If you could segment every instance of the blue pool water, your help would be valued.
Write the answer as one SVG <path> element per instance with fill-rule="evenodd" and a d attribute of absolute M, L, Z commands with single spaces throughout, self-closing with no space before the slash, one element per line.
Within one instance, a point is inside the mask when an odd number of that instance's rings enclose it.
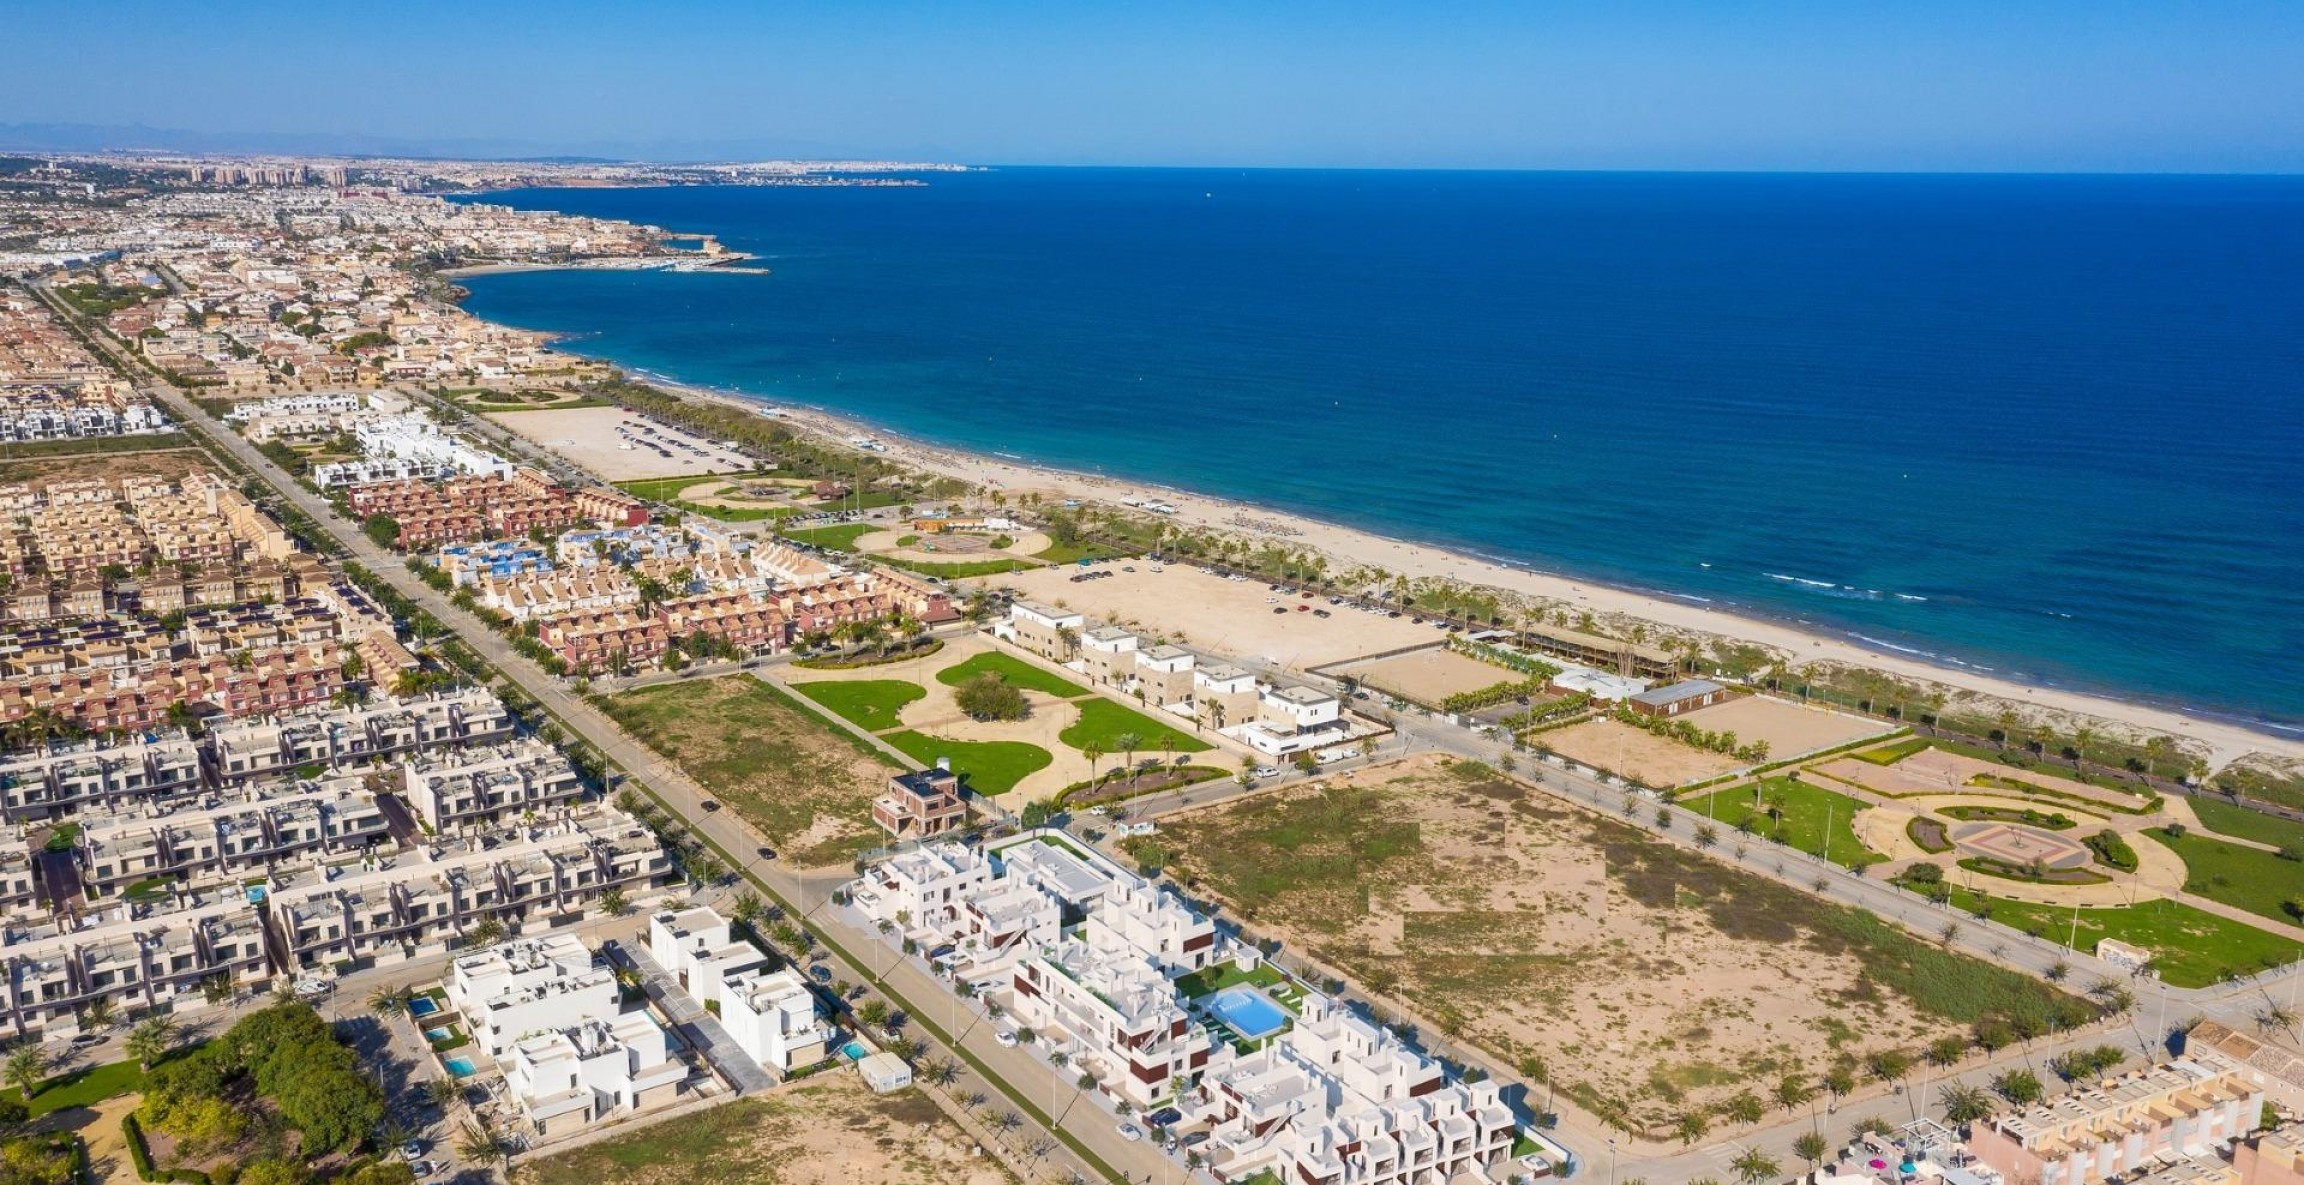
<path fill-rule="evenodd" d="M 850 1061 L 859 1061 L 871 1052 L 860 1042 L 851 1041 L 844 1044 L 839 1052 Z"/>
<path fill-rule="evenodd" d="M 410 1001 L 409 1010 L 412 1016 L 419 1017 L 427 1016 L 440 1011 L 440 1005 L 434 1000 L 428 997 L 419 996 Z"/>
<path fill-rule="evenodd" d="M 437 1042 L 449 1040 L 456 1035 L 452 1027 L 442 1026 L 425 1030 L 425 1035 L 429 1041 Z"/>
<path fill-rule="evenodd" d="M 933 177 L 925 189 L 687 187 L 493 192 L 477 200 L 634 219 L 764 254 L 770 275 L 573 271 L 471 277 L 469 309 L 480 316 L 577 335 L 568 348 L 683 380 L 846 413 L 920 439 L 1225 496 L 1827 630 L 1864 644 L 2021 679 L 2108 690 L 2256 720 L 2304 726 L 2304 680 L 2278 676 L 2304 649 L 2304 506 L 2290 476 L 2304 433 L 2304 178 L 1524 173 L 1274 170 L 1004 169 Z"/>
<path fill-rule="evenodd" d="M 1206 1006 L 1243 1038 L 1254 1040 L 1270 1036 L 1282 1030 L 1288 1024 L 1288 1017 L 1284 1010 L 1256 990 L 1243 986 L 1234 986 L 1223 990 L 1210 997 Z"/>
<path fill-rule="evenodd" d="M 466 1057 L 458 1056 L 445 1059 L 445 1067 L 458 1079 L 474 1076 L 478 1071 L 476 1064 Z"/>

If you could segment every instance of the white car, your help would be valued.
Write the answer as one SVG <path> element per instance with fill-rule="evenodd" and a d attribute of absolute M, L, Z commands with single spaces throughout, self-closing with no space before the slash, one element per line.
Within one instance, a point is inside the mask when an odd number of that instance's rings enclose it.
<path fill-rule="evenodd" d="M 1266 766 L 1259 766 L 1253 772 L 1253 776 L 1260 778 L 1272 778 L 1280 776 L 1282 771 L 1278 767 Z"/>
<path fill-rule="evenodd" d="M 1004 1029 L 995 1030 L 994 1037 L 996 1044 L 1004 1048 L 1015 1048 L 1019 1043 L 1017 1035 L 1012 1031 Z"/>
<path fill-rule="evenodd" d="M 1141 1140 L 1144 1134 L 1141 1128 L 1131 1123 L 1123 1122 L 1117 1126 L 1117 1132 L 1124 1140 L 1132 1142 Z"/>

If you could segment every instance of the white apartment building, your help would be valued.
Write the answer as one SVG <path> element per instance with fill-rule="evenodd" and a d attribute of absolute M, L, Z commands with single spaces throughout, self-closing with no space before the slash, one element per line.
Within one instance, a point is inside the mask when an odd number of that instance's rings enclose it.
<path fill-rule="evenodd" d="M 646 941 L 651 958 L 701 1005 L 719 1004 L 724 998 L 724 984 L 737 976 L 770 968 L 775 959 L 750 942 L 735 937 L 732 925 L 709 906 L 662 911 L 651 916 Z"/>
<path fill-rule="evenodd" d="M 1078 653 L 1081 666 L 1092 682 L 1122 687 L 1134 680 L 1140 641 L 1137 636 L 1124 628 L 1108 625 L 1089 630 L 1080 636 Z"/>
<path fill-rule="evenodd" d="M 1220 1180 L 1239 1180 L 1265 1170 L 1307 1185 L 1409 1185 L 1456 1180 L 1502 1162 L 1512 1147 L 1516 1123 L 1493 1082 L 1450 1083 L 1439 1065 L 1408 1047 L 1390 1032 L 1313 993 L 1306 993 L 1290 1031 L 1249 1054 L 1224 1041 L 1195 1088 L 1178 1101 L 1188 1123 L 1208 1123 L 1213 1137 L 1200 1148 Z"/>
<path fill-rule="evenodd" d="M 263 930 L 255 910 L 241 894 L 219 894 L 193 900 L 185 910 L 150 918 L 134 918 L 126 908 L 104 911 L 77 930 L 64 923 L 30 926 L 10 925 L 0 932 L 0 1030 L 12 1036 L 67 1035 L 78 1031 L 78 1012 L 98 998 L 108 999 L 119 1013 L 148 1008 L 188 1010 L 206 1007 L 205 985 L 212 980 L 260 990 L 269 977 Z"/>
<path fill-rule="evenodd" d="M 93 740 L 57 745 L 0 757 L 0 813 L 10 820 L 51 818 L 94 807 L 114 808 L 131 799 L 172 797 L 197 792 L 201 782 L 201 746 L 181 733 L 174 732 L 107 743 Z"/>
<path fill-rule="evenodd" d="M 142 882 L 162 880 L 178 886 L 321 863 L 329 854 L 363 851 L 390 840 L 387 820 L 361 777 L 348 776 L 208 799 L 197 805 L 171 810 L 149 801 L 120 814 L 90 818 L 75 839 L 83 892 L 92 900 L 111 896 Z"/>
<path fill-rule="evenodd" d="M 516 939 L 452 960 L 446 986 L 448 998 L 466 1022 L 475 1044 L 490 1058 L 500 1060 L 527 1034 L 572 1028 L 590 1019 L 616 1016 L 620 1011 L 621 991 L 608 965 L 573 935 L 566 933 Z"/>
<path fill-rule="evenodd" d="M 348 767 L 415 751 L 496 742 L 511 736 L 512 716 L 492 690 L 475 686 L 409 699 L 381 699 L 368 704 L 318 709 L 275 718 L 254 718 L 213 726 L 207 739 L 209 777 L 216 785 L 229 787 L 281 776 L 301 766 Z"/>
<path fill-rule="evenodd" d="M 1265 686 L 1258 691 L 1256 718 L 1223 730 L 1264 755 L 1280 757 L 1322 748 L 1350 739 L 1353 731 L 1343 718 L 1341 704 L 1336 696 L 1307 686 Z"/>
<path fill-rule="evenodd" d="M 543 1139 L 558 1136 L 598 1122 L 672 1103 L 687 1072 L 683 1064 L 670 1058 L 665 1033 L 644 1010 L 584 1019 L 570 1025 L 524 1036 L 512 1046 L 503 1064 L 505 1086 Z"/>
<path fill-rule="evenodd" d="M 518 468 L 509 461 L 450 436 L 428 418 L 418 413 L 365 420 L 353 430 L 364 456 L 371 459 L 385 458 L 435 466 L 444 471 L 475 476 L 510 478 Z"/>
<path fill-rule="evenodd" d="M 1070 661 L 1072 645 L 1066 641 L 1067 635 L 1076 642 L 1085 627 L 1085 616 L 1079 613 L 1056 609 L 1036 602 L 1020 600 L 1014 603 L 1006 620 L 994 624 L 995 636 L 1057 662 Z"/>
<path fill-rule="evenodd" d="M 533 736 L 501 744 L 443 751 L 418 756 L 400 765 L 402 797 L 423 823 L 437 833 L 533 812 L 539 814 L 575 805 L 586 791 L 582 779 L 563 752 Z"/>

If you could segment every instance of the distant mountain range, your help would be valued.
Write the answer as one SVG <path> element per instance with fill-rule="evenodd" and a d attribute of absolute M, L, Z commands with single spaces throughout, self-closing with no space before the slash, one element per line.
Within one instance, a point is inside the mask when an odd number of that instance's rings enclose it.
<path fill-rule="evenodd" d="M 950 159 L 950 155 L 926 145 L 901 151 L 860 153 L 855 147 L 759 139 L 747 140 L 559 143 L 507 138 L 413 138 L 360 133 L 220 132 L 127 125 L 68 123 L 0 123 L 0 152 L 89 152 L 138 150 L 189 153 L 307 155 L 575 164 L 632 162 L 669 163 L 771 159 L 855 159 L 861 157 L 924 160 Z"/>

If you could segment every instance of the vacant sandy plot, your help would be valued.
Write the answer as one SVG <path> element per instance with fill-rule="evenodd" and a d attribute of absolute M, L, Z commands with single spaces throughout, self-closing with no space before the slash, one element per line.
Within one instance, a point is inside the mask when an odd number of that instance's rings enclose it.
<path fill-rule="evenodd" d="M 1730 756 L 1707 751 L 1603 717 L 1536 735 L 1532 740 L 1576 762 L 1623 776 L 1650 787 L 1669 788 L 1731 772 L 1745 764 Z"/>
<path fill-rule="evenodd" d="M 1839 1057 L 1891 1046 L 1908 1049 L 1963 1023 L 1959 1015 L 2045 994 L 2024 978 L 1935 952 L 1882 924 L 1656 840 L 1634 825 L 1567 807 L 1481 766 L 1420 756 L 1323 789 L 1291 790 L 1163 821 L 1159 837 L 1131 842 L 1137 855 L 1173 856 L 1172 871 L 1223 897 L 1243 917 L 1443 1028 L 1454 1028 L 1510 1065 L 1540 1056 L 1567 1098 L 1651 1132 L 1749 1090 L 1763 1097 L 1787 1074 L 1813 1079 Z M 1918 958 L 1981 994 L 1976 999 L 1907 995 L 1898 967 Z"/>
<path fill-rule="evenodd" d="M 1513 672 L 1440 647 L 1350 665 L 1332 673 L 1351 675 L 1372 689 L 1384 691 L 1426 706 L 1436 707 L 1449 696 L 1481 690 L 1494 685 L 1523 678 Z"/>
<path fill-rule="evenodd" d="M 1156 574 L 1140 559 L 1133 574 L 1116 565 L 1098 565 L 1093 571 L 1113 573 L 1110 577 L 1074 584 L 1068 578 L 1079 570 L 1071 566 L 987 577 L 987 583 L 1015 588 L 1030 599 L 1082 612 L 1098 622 L 1117 622 L 1177 642 L 1220 653 L 1253 658 L 1300 670 L 1439 639 L 1440 632 L 1408 621 L 1372 615 L 1357 610 L 1270 592 L 1264 583 L 1230 581 L 1187 566 L 1169 565 Z M 1324 619 L 1293 609 L 1299 602 L 1330 610 L 1332 616 Z M 1286 613 L 1274 613 L 1285 601 Z"/>
<path fill-rule="evenodd" d="M 1762 696 L 1741 696 L 1726 703 L 1683 714 L 1682 718 L 1704 730 L 1735 733 L 1741 743 L 1767 741 L 1771 760 L 1781 760 L 1842 745 L 1870 736 L 1883 735 L 1893 730 L 1879 722 L 1818 707 L 1810 707 Z"/>
<path fill-rule="evenodd" d="M 741 455 L 695 435 L 655 423 L 620 407 L 490 413 L 486 418 L 610 481 L 749 471 L 755 464 Z M 647 441 L 661 445 L 666 457 Z"/>
<path fill-rule="evenodd" d="M 615 1138 L 527 1163 L 520 1174 L 531 1185 L 1003 1185 L 1015 1179 L 994 1161 L 976 1154 L 973 1142 L 928 1099 L 911 1090 L 884 1097 L 871 1094 L 852 1071 L 842 1070 L 655 1124 Z"/>
<path fill-rule="evenodd" d="M 116 453 L 24 458 L 0 458 L 0 482 L 22 482 L 39 485 L 61 480 L 104 479 L 115 483 L 135 477 L 156 477 L 174 481 L 195 470 L 209 469 L 204 453 L 188 447 Z"/>
<path fill-rule="evenodd" d="M 2033 769 L 2021 769 L 1930 747 L 1885 767 L 1853 758 L 1840 758 L 1817 766 L 1818 771 L 1893 796 L 1958 793 L 1975 787 L 1971 780 L 1981 775 L 2034 787 L 2052 794 L 2096 802 L 2131 811 L 2145 805 L 2144 800 L 2121 791 L 2089 785 Z"/>

